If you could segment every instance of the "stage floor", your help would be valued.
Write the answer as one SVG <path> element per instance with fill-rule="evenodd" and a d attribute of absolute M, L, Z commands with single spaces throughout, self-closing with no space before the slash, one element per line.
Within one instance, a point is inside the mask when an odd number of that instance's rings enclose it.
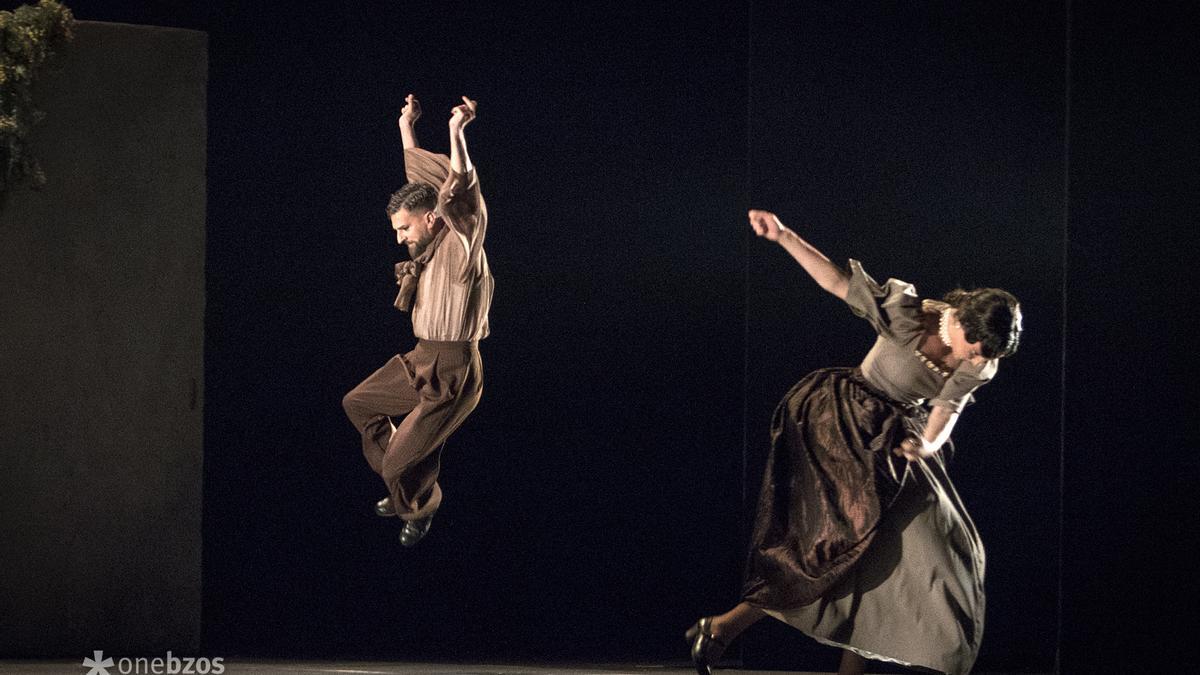
<path fill-rule="evenodd" d="M 695 675 L 695 669 L 654 665 L 624 665 L 596 666 L 576 664 L 544 665 L 453 664 L 439 663 L 281 661 L 250 660 L 224 660 L 224 675 L 281 675 L 291 673 L 306 675 L 582 675 Z M 19 675 L 57 675 L 62 674 L 87 675 L 87 669 L 78 661 L 0 661 L 0 673 Z M 734 675 L 782 675 L 783 671 L 760 671 L 729 669 L 722 669 L 718 672 Z M 107 667 L 108 675 L 118 675 L 122 672 L 115 666 Z M 804 671 L 787 671 L 802 675 L 825 675 L 821 673 Z"/>
<path fill-rule="evenodd" d="M 457 664 L 439 663 L 412 663 L 352 661 L 335 662 L 323 661 L 281 661 L 229 659 L 223 661 L 225 675 L 280 675 L 291 673 L 314 675 L 600 675 L 694 675 L 695 670 L 678 664 L 672 666 L 652 665 L 608 665 L 600 666 L 580 664 L 540 665 Z M 88 669 L 78 661 L 0 661 L 0 673 L 19 675 L 88 675 Z M 766 671 L 731 669 L 720 669 L 719 672 L 731 675 L 827 675 L 813 671 Z M 118 675 L 122 672 L 116 666 L 107 668 L 107 675 Z M 1021 675 L 1040 675 L 1030 673 Z"/>

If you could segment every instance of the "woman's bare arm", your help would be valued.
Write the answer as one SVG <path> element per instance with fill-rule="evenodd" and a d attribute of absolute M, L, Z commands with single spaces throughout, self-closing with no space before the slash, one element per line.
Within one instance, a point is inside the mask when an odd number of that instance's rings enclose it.
<path fill-rule="evenodd" d="M 849 277 L 841 268 L 834 264 L 824 255 L 792 230 L 783 225 L 774 213 L 760 210 L 750 210 L 748 215 L 751 226 L 756 235 L 778 243 L 796 260 L 823 289 L 843 300 L 846 298 L 849 286 Z"/>

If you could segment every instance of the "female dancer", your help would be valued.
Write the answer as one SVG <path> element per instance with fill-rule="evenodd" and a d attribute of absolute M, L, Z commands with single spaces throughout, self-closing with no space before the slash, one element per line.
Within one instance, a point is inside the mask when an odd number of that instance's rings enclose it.
<path fill-rule="evenodd" d="M 766 615 L 782 620 L 821 642 L 843 648 L 840 675 L 863 674 L 867 657 L 950 674 L 969 672 L 982 638 L 984 551 L 976 531 L 948 477 L 941 451 L 972 392 L 995 375 L 999 359 L 1016 352 L 1022 327 L 1019 305 L 1013 295 L 998 289 L 954 290 L 941 301 L 920 299 L 912 285 L 892 278 L 881 286 L 853 259 L 847 274 L 767 211 L 749 211 L 750 225 L 758 236 L 782 245 L 822 288 L 843 300 L 879 334 L 860 367 L 819 369 L 795 384 L 774 412 L 770 449 L 755 518 L 742 601 L 726 613 L 701 619 L 686 633 L 699 674 L 707 675 L 725 648 L 742 631 Z"/>

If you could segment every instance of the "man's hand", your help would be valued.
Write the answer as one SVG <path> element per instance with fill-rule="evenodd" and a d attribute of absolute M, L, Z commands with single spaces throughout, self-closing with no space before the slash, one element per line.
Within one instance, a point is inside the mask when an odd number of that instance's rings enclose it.
<path fill-rule="evenodd" d="M 764 238 L 770 241 L 778 241 L 783 230 L 787 229 L 780 221 L 774 213 L 760 210 L 750 210 L 748 214 L 750 225 L 756 235 Z"/>
<path fill-rule="evenodd" d="M 405 99 L 405 103 L 398 120 L 398 124 L 401 134 L 404 149 L 418 148 L 419 146 L 415 133 L 414 124 L 421 115 L 421 108 L 419 102 L 412 94 L 408 94 Z"/>
<path fill-rule="evenodd" d="M 410 127 L 418 120 L 421 115 L 421 108 L 418 100 L 412 94 L 408 94 L 405 99 L 406 103 L 402 109 L 398 122 L 402 129 L 406 125 Z"/>
<path fill-rule="evenodd" d="M 477 103 L 463 95 L 463 104 L 456 106 L 452 109 L 452 114 L 449 123 L 450 131 L 455 132 L 463 129 L 475 118 L 476 114 Z"/>

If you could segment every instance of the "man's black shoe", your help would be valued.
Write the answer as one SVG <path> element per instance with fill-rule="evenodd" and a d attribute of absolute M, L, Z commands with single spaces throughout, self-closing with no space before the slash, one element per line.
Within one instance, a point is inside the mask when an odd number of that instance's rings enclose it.
<path fill-rule="evenodd" d="M 427 517 L 406 522 L 399 536 L 400 543 L 406 547 L 411 547 L 417 544 L 426 534 L 430 528 L 433 517 L 429 516 Z"/>
<path fill-rule="evenodd" d="M 375 513 L 382 517 L 392 517 L 396 516 L 396 513 L 389 496 L 378 501 L 375 505 Z"/>

